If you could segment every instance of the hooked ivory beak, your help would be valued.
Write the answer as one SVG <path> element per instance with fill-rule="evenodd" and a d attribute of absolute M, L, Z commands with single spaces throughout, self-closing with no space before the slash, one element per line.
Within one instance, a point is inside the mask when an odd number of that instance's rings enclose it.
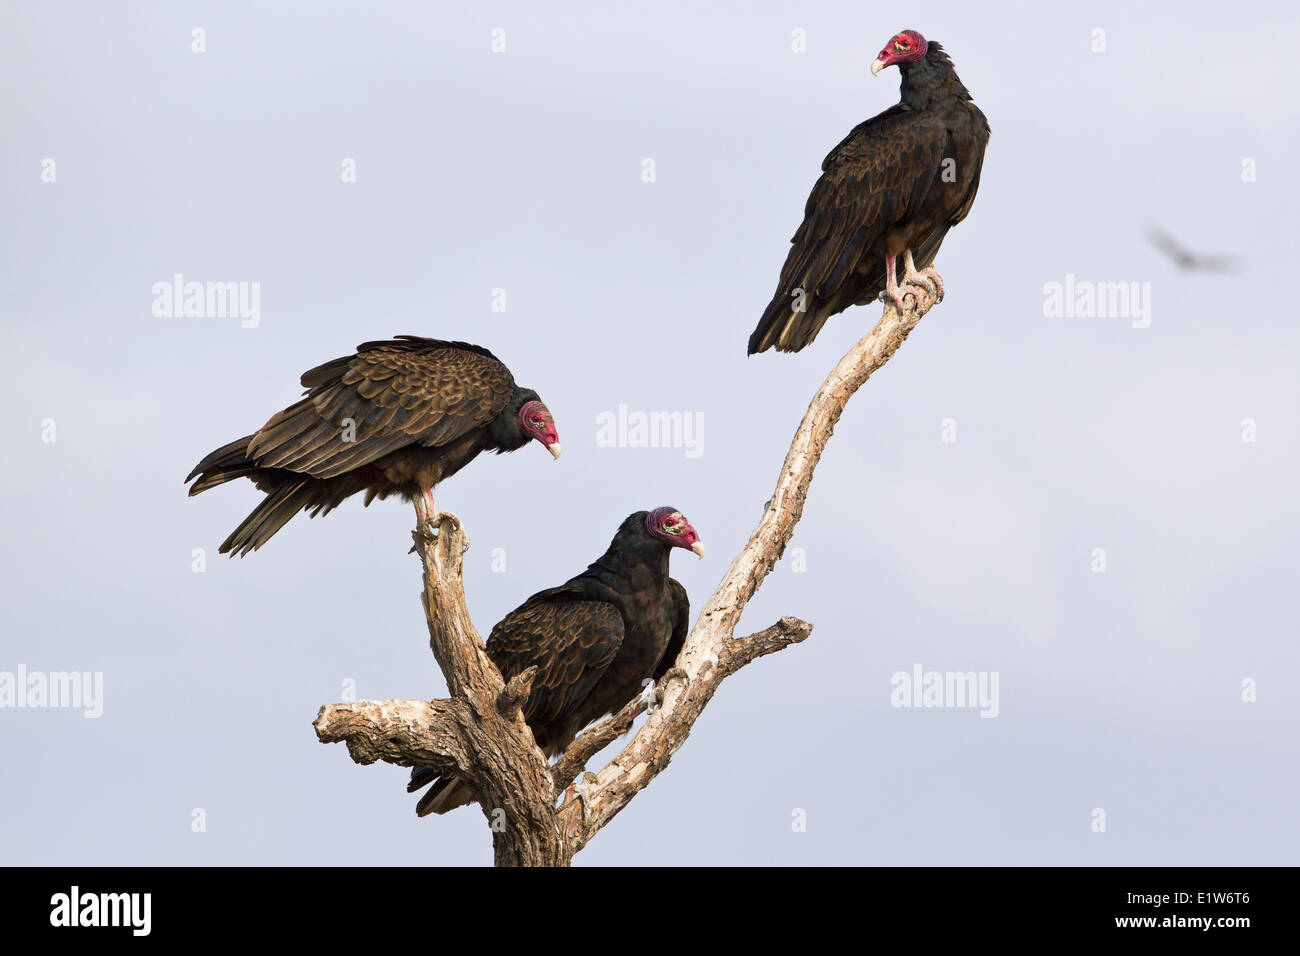
<path fill-rule="evenodd" d="M 562 449 L 560 443 L 556 442 L 546 446 L 552 455 L 554 459 L 559 459 L 561 455 Z"/>
<path fill-rule="evenodd" d="M 702 542 L 698 540 L 691 545 L 691 549 L 698 557 L 703 558 L 706 551 L 705 547 Z"/>
<path fill-rule="evenodd" d="M 878 74 L 885 66 L 884 60 L 878 58 L 870 65 L 870 71 L 873 76 Z"/>

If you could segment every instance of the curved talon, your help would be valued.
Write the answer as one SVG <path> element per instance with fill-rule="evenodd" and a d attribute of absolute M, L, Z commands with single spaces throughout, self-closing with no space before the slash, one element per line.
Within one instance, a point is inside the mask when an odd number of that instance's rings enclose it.
<path fill-rule="evenodd" d="M 923 302 L 924 292 L 916 286 L 904 284 L 900 284 L 891 292 L 891 297 L 900 313 L 906 311 L 904 300 L 907 295 L 912 295 L 918 309 L 922 307 Z"/>
<path fill-rule="evenodd" d="M 923 284 L 934 304 L 942 300 L 944 295 L 944 286 L 942 280 L 937 271 L 932 265 L 917 271 L 911 249 L 904 251 L 904 273 L 900 290 L 910 285 L 913 289 Z M 922 301 L 918 295 L 917 300 L 918 309 L 922 306 Z M 895 301 L 899 304 L 899 298 L 896 294 Z"/>
<path fill-rule="evenodd" d="M 932 282 L 937 292 L 936 301 L 942 301 L 945 294 L 945 288 L 941 277 L 934 267 L 930 266 L 925 269 L 920 271 L 918 275 L 922 276 Z"/>
<path fill-rule="evenodd" d="M 470 543 L 469 536 L 465 533 L 463 524 L 457 515 L 451 512 L 440 512 L 433 515 L 429 521 L 430 527 L 435 530 L 434 538 L 440 538 L 443 522 L 447 523 L 448 533 L 458 533 L 461 537 L 461 555 L 469 551 Z"/>
<path fill-rule="evenodd" d="M 432 494 L 426 493 L 413 499 L 417 516 L 417 526 L 413 534 L 416 544 L 412 552 L 420 545 L 424 543 L 436 542 L 443 537 L 442 533 L 444 521 L 449 533 L 457 533 L 461 535 L 461 555 L 469 551 L 470 543 L 468 535 L 464 533 L 463 525 L 458 516 L 450 512 L 440 512 L 433 510 Z"/>
<path fill-rule="evenodd" d="M 905 299 L 908 294 L 913 295 L 916 311 L 921 312 L 926 310 L 942 297 L 942 285 L 929 289 L 929 302 L 926 293 L 917 282 L 929 286 L 931 276 L 936 279 L 938 274 L 929 269 L 918 272 L 915 268 L 912 254 L 910 250 L 904 250 L 904 274 L 901 284 L 896 278 L 896 256 L 886 256 L 886 281 L 883 295 L 893 301 L 900 314 L 906 312 Z"/>
<path fill-rule="evenodd" d="M 914 286 L 923 285 L 929 295 L 936 303 L 942 300 L 945 293 L 943 281 L 933 266 L 916 272 L 906 273 L 903 277 L 903 282 Z"/>
<path fill-rule="evenodd" d="M 640 695 L 639 710 L 644 713 L 653 713 L 659 706 L 662 700 L 659 688 L 659 682 L 646 678 L 645 687 Z"/>
<path fill-rule="evenodd" d="M 926 294 L 931 298 L 937 300 L 939 296 L 937 287 L 931 277 L 922 272 L 918 272 L 911 275 L 904 275 L 904 282 L 917 287 L 923 288 Z"/>

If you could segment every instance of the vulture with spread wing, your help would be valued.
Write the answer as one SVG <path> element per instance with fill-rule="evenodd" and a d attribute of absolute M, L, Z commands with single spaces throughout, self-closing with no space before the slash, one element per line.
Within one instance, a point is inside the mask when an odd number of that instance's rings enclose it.
<path fill-rule="evenodd" d="M 987 119 L 975 105 L 940 44 L 909 30 L 893 37 L 870 67 L 873 74 L 896 64 L 901 72 L 901 102 L 855 128 L 823 161 L 823 172 L 807 201 L 804 220 L 795 234 L 774 296 L 748 341 L 749 355 L 767 350 L 799 351 L 814 339 L 828 318 L 853 305 L 866 305 L 887 294 L 901 310 L 907 293 L 920 298 L 918 284 L 942 298 L 943 284 L 931 264 L 947 231 L 966 217 L 975 197 L 989 131 Z M 901 255 L 905 264 L 901 283 L 897 280 L 896 260 Z"/>
<path fill-rule="evenodd" d="M 665 507 L 634 513 L 624 520 L 608 549 L 583 572 L 562 585 L 533 595 L 494 627 L 487 642 L 487 653 L 507 681 L 534 664 L 538 669 L 522 712 L 538 746 L 549 756 L 560 755 L 584 726 L 619 710 L 643 691 L 643 680 L 661 678 L 673 665 L 688 633 L 689 601 L 683 585 L 669 577 L 669 557 L 673 548 L 685 548 L 703 557 L 703 546 L 696 531 L 678 509 Z M 434 784 L 417 804 L 417 814 L 443 813 L 472 801 L 469 788 L 454 777 L 444 777 L 429 768 L 414 768 L 408 787 L 409 793 Z"/>
<path fill-rule="evenodd" d="M 298 512 L 309 508 L 313 516 L 330 511 L 351 495 L 366 491 L 365 505 L 393 494 L 424 503 L 433 515 L 432 488 L 458 471 L 483 451 L 511 452 L 535 439 L 558 458 L 561 451 L 553 418 L 535 391 L 517 386 L 509 369 L 486 349 L 472 344 L 401 335 L 394 340 L 363 343 L 354 354 L 322 364 L 301 376 L 306 397 L 273 416 L 259 431 L 212 451 L 189 474 L 191 496 L 236 478 L 247 477 L 267 496 L 218 548 L 242 556 L 260 547 Z"/>

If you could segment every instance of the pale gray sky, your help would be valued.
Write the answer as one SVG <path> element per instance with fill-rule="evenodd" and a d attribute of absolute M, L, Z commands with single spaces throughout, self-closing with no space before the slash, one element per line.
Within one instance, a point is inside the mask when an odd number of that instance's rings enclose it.
<path fill-rule="evenodd" d="M 103 713 L 0 708 L 0 862 L 50 864 L 487 864 L 490 836 L 476 809 L 418 821 L 400 768 L 354 766 L 343 747 L 317 744 L 310 721 L 352 681 L 363 699 L 443 694 L 427 645 L 408 505 L 350 502 L 324 520 L 295 519 L 259 554 L 231 562 L 214 550 L 259 498 L 246 482 L 188 500 L 182 478 L 205 452 L 254 428 L 298 395 L 298 374 L 367 340 L 407 332 L 488 345 L 554 410 L 566 453 L 556 464 L 539 447 L 477 462 L 438 491 L 474 539 L 465 570 L 471 609 L 482 631 L 529 595 L 585 567 L 628 512 L 670 502 L 685 511 L 711 548 L 705 562 L 680 553 L 672 564 L 698 610 L 757 520 L 790 437 L 817 383 L 880 309 L 843 313 L 801 354 L 744 356 L 823 156 L 852 126 L 897 101 L 898 71 L 868 74 L 873 54 L 902 27 L 943 42 L 993 128 L 978 201 L 937 258 L 949 295 L 850 406 L 822 462 L 792 548 L 744 616 L 750 630 L 792 613 L 817 624 L 812 639 L 729 679 L 670 768 L 578 856 L 577 863 L 1198 864 L 1300 863 L 1296 540 L 1300 334 L 1286 289 L 1294 244 L 1299 22 L 1290 4 L 1090 4 L 1086 13 L 1026 4 L 931 3 L 903 21 L 858 3 L 302 5 L 8 2 L 0 47 L 3 185 L 0 316 L 3 322 L 0 670 L 103 672 Z M 154 317 L 152 286 L 175 275 L 260 283 L 260 320 Z M 924 670 L 997 672 L 1000 713 L 891 706 L 891 674 Z M 702 414 L 703 450 L 599 447 L 596 418 L 619 408 Z M 1044 285 L 1076 281 L 1150 283 L 1151 321 L 1046 316 Z M 1241 257 L 1236 276 L 1181 274 L 1143 236 L 1155 222 L 1195 250 Z M 193 549 L 208 549 L 206 572 L 191 571 Z"/>

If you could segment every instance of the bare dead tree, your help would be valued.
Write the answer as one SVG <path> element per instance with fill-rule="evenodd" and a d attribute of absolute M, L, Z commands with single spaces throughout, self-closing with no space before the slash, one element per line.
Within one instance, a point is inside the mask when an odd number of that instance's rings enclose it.
<path fill-rule="evenodd" d="M 438 516 L 436 535 L 424 531 L 423 512 L 414 539 L 424 567 L 423 600 L 434 658 L 444 674 L 451 697 L 442 701 L 363 701 L 323 706 L 313 724 L 321 743 L 346 742 L 353 761 L 427 767 L 462 778 L 473 791 L 492 829 L 496 865 L 563 865 L 666 767 L 724 678 L 754 660 L 807 639 L 813 625 L 789 616 L 762 630 L 738 639 L 733 635 L 744 608 L 783 553 L 797 525 L 817 463 L 850 397 L 893 355 L 934 302 L 928 295 L 901 313 L 888 300 L 878 324 L 843 357 L 816 392 L 796 432 L 761 520 L 699 615 L 673 668 L 658 682 L 658 706 L 618 754 L 597 773 L 583 772 L 588 759 L 630 729 L 647 704 L 639 699 L 579 735 L 555 764 L 550 766 L 521 715 L 535 671 L 531 668 L 507 683 L 490 659 L 468 613 L 462 583 L 462 555 L 466 540 L 456 517 L 446 512 Z"/>

